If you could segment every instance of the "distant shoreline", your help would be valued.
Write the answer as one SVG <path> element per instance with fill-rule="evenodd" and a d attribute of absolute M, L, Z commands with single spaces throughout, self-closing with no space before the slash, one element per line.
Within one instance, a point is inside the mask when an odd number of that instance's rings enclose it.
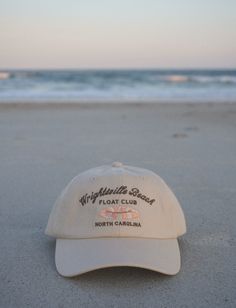
<path fill-rule="evenodd" d="M 168 100 L 170 101 L 158 100 L 120 100 L 115 100 L 20 100 L 0 101 L 0 106 L 32 106 L 38 106 L 40 105 L 45 106 L 49 105 L 56 106 L 76 106 L 91 105 L 89 106 L 96 105 L 94 106 L 100 105 L 104 105 L 106 106 L 113 105 L 160 105 L 158 104 L 165 105 L 198 105 L 227 104 L 235 104 L 236 100 L 228 100 L 222 101 L 212 100 L 206 101 L 186 100 L 178 101 Z"/>
<path fill-rule="evenodd" d="M 176 108 L 185 106 L 188 107 L 198 107 L 196 106 L 202 107 L 219 106 L 223 107 L 236 105 L 236 101 L 232 102 L 218 102 L 212 101 L 197 103 L 199 102 L 178 102 L 148 101 L 144 102 L 136 101 L 116 101 L 112 102 L 96 101 L 78 101 L 72 102 L 64 101 L 60 102 L 56 101 L 43 101 L 24 102 L 12 101 L 10 102 L 0 102 L 0 110 L 15 109 L 42 109 L 46 108 L 53 109 L 67 109 L 76 108 L 88 109 L 99 108 L 118 108 L 118 109 L 127 107 L 134 108 L 138 107 L 142 108 L 163 107 L 169 108 L 176 107 Z"/>

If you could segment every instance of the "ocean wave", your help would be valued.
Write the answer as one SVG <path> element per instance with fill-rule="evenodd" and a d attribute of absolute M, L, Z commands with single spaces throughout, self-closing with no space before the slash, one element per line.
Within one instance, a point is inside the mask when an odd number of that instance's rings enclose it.
<path fill-rule="evenodd" d="M 222 83 L 229 83 L 236 84 L 236 77 L 234 76 L 221 76 L 220 78 L 219 76 L 219 81 Z"/>
<path fill-rule="evenodd" d="M 192 82 L 201 83 L 205 84 L 204 83 L 208 84 L 212 83 L 225 84 L 236 84 L 236 77 L 234 76 L 192 76 L 191 78 Z"/>
<path fill-rule="evenodd" d="M 116 85 L 136 86 L 145 85 L 152 85 L 156 86 L 163 83 L 172 85 L 185 84 L 192 85 L 196 84 L 205 85 L 215 84 L 230 85 L 236 85 L 236 75 L 235 71 L 231 72 L 223 71 L 225 72 L 203 71 L 204 72 L 196 71 L 160 71 L 156 70 L 144 71 L 125 71 L 93 70 L 58 71 L 40 70 L 36 71 L 32 70 L 26 71 L 0 71 L 0 79 L 2 80 L 11 79 L 12 81 L 40 83 L 46 84 L 47 83 L 65 84 L 100 87 L 104 87 L 104 88 Z"/>
<path fill-rule="evenodd" d="M 154 99 L 159 100 L 165 99 L 182 100 L 200 99 L 211 100 L 221 99 L 223 101 L 236 100 L 236 70 L 221 70 L 216 71 L 212 70 L 27 70 L 6 70 L 2 69 L 0 72 L 0 101 L 14 99 L 36 99 L 40 100 L 53 99 L 70 99 L 79 100 L 86 99 L 117 100 L 121 99 L 150 100 Z"/>
<path fill-rule="evenodd" d="M 225 75 L 221 76 L 217 76 L 197 75 L 191 74 L 193 75 L 176 75 L 160 76 L 159 81 L 165 81 L 173 83 L 185 83 L 192 82 L 190 83 L 210 84 L 236 84 L 236 76 L 229 76 Z"/>

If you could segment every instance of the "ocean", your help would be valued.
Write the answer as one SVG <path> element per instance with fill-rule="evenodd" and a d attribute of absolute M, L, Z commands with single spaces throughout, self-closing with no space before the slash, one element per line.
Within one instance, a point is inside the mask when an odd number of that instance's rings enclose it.
<path fill-rule="evenodd" d="M 0 103 L 19 102 L 85 102 L 161 102 L 236 102 L 236 70 L 140 70 L 135 70 L 0 70 Z"/>

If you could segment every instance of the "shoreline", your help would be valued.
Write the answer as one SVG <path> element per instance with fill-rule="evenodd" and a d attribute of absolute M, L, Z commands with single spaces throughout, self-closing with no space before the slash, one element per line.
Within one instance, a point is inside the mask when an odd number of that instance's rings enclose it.
<path fill-rule="evenodd" d="M 204 106 L 232 106 L 236 105 L 236 101 L 227 101 L 223 102 L 213 101 L 200 102 L 192 101 L 183 101 L 179 102 L 167 101 L 118 101 L 120 100 L 112 101 L 67 101 L 63 101 L 59 102 L 55 100 L 56 101 L 24 101 L 26 102 L 20 101 L 0 102 L 0 110 L 5 109 L 10 109 L 14 108 L 19 109 L 38 109 L 51 108 L 49 109 L 57 108 L 55 109 L 61 108 L 65 109 L 66 108 L 80 108 L 84 109 L 97 108 L 104 108 L 135 107 L 147 107 L 147 108 L 151 107 L 160 106 L 164 107 L 164 106 L 168 107 L 189 106 L 199 106 L 200 108 Z"/>

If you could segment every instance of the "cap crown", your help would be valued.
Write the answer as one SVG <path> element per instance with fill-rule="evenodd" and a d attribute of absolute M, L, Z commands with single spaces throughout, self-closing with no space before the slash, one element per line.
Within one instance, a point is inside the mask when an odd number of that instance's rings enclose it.
<path fill-rule="evenodd" d="M 144 169 L 115 163 L 111 166 L 107 165 L 91 169 L 76 176 L 66 187 L 56 201 L 50 216 L 46 230 L 46 234 L 59 238 L 74 238 L 119 237 L 133 237 L 167 239 L 170 238 L 176 238 L 186 232 L 186 228 L 184 215 L 178 201 L 173 193 L 164 181 L 156 174 L 151 171 Z"/>

